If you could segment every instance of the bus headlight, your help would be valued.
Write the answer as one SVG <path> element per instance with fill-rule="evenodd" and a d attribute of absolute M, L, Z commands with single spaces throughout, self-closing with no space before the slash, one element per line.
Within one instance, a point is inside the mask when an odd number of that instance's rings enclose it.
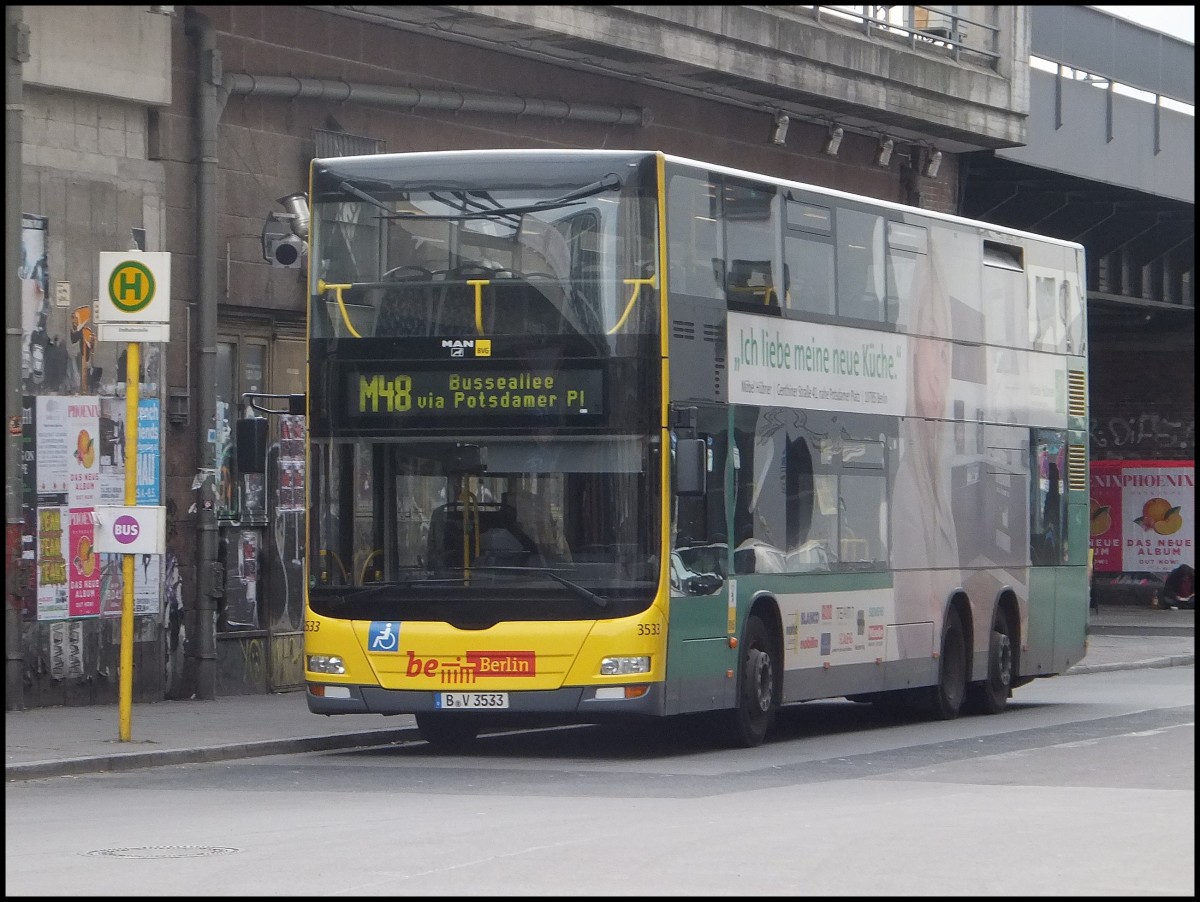
<path fill-rule="evenodd" d="M 338 655 L 308 655 L 306 668 L 309 672 L 335 674 L 345 674 L 344 660 Z"/>
<path fill-rule="evenodd" d="M 646 673 L 650 671 L 650 656 L 623 656 L 621 657 L 607 657 L 602 660 L 600 670 L 601 675 L 621 675 Z"/>

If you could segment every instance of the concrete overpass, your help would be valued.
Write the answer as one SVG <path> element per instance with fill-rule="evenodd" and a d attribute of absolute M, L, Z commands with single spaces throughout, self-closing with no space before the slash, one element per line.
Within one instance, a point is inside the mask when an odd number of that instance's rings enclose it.
<path fill-rule="evenodd" d="M 936 150 L 955 155 L 958 167 L 957 191 L 944 205 L 963 215 L 1080 242 L 1087 248 L 1096 456 L 1194 457 L 1194 265 L 1195 45 L 1084 6 L 352 6 L 326 7 L 330 12 L 584 72 L 631 81 L 715 103 L 763 112 L 764 142 L 772 114 L 871 136 L 889 136 L 915 160 Z M 1099 437 L 1110 427 L 1152 438 L 1118 447 Z M 1155 361 L 1130 379 L 1129 361 Z"/>
<path fill-rule="evenodd" d="M 1194 325 L 1194 117 L 1171 107 L 1195 102 L 1194 45 L 1086 7 L 1036 6 L 1031 8 L 1031 54 L 1041 64 L 1031 70 L 1031 102 L 1024 145 L 971 157 L 965 170 L 963 214 L 1080 241 L 1088 248 L 1090 297 L 1094 323 L 1117 331 L 1156 320 L 1191 331 Z M 1142 98 L 1131 97 L 1122 87 L 1140 90 Z"/>
<path fill-rule="evenodd" d="M 966 156 L 959 213 L 1085 243 L 1096 278 L 1089 280 L 1089 296 L 1111 310 L 1125 306 L 1193 309 L 1194 118 L 1163 103 L 1194 104 L 1194 45 L 1084 6 L 910 6 L 342 6 L 332 11 L 462 42 L 733 104 L 841 126 Z M 1130 98 L 1120 85 L 1143 91 L 1144 99 Z"/>

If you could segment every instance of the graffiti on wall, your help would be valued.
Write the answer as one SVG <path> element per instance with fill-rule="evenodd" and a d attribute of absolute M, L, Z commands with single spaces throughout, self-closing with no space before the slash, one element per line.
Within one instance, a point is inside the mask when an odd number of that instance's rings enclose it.
<path fill-rule="evenodd" d="M 85 675 L 84 658 L 83 622 L 77 621 L 57 621 L 50 625 L 49 639 L 50 673 L 52 679 L 62 680 L 68 677 L 81 678 Z"/>
<path fill-rule="evenodd" d="M 186 632 L 181 590 L 182 582 L 177 555 L 168 548 L 166 556 L 164 583 L 164 631 L 166 682 L 170 692 L 182 691 L 183 675 L 185 671 Z"/>
<path fill-rule="evenodd" d="M 1181 418 L 1173 419 L 1157 414 L 1149 413 L 1129 416 L 1116 415 L 1092 419 L 1090 439 L 1093 449 L 1126 453 L 1135 453 L 1152 459 L 1156 454 L 1169 451 L 1182 452 L 1195 447 L 1194 419 Z"/>
<path fill-rule="evenodd" d="M 230 635 L 222 638 L 218 645 L 218 678 L 221 692 L 229 694 L 247 694 L 302 686 L 304 678 L 302 661 L 303 645 L 303 633 L 260 636 Z"/>

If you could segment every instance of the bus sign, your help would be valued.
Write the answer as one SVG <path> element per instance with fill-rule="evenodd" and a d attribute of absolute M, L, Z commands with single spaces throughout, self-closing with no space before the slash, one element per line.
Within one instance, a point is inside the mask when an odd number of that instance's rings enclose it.
<path fill-rule="evenodd" d="M 95 550 L 101 553 L 124 554 L 165 554 L 165 506 L 157 505 L 138 506 L 102 506 L 94 509 L 93 516 Z"/>
<path fill-rule="evenodd" d="M 100 295 L 97 306 L 98 339 L 105 341 L 169 341 L 170 287 L 170 253 L 128 251 L 123 252 L 102 252 L 99 256 L 99 275 Z"/>
<path fill-rule="evenodd" d="M 383 367 L 347 369 L 343 381 L 343 415 L 350 421 L 377 421 L 394 423 L 413 418 L 445 419 L 461 416 L 502 416 L 594 415 L 603 413 L 603 375 L 599 369 L 580 369 L 537 371 L 531 369 L 445 370 L 401 370 Z"/>

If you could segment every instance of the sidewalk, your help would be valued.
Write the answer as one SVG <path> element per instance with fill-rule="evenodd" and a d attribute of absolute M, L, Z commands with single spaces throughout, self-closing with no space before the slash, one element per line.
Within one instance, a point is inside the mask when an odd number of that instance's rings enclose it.
<path fill-rule="evenodd" d="M 126 770 L 152 766 L 215 761 L 257 756 L 419 740 L 412 715 L 385 717 L 374 715 L 317 716 L 308 711 L 303 690 L 282 694 L 226 697 L 210 701 L 168 701 L 132 706 L 130 742 L 119 742 L 119 713 L 117 705 L 34 709 L 6 713 L 6 781 L 54 776 Z M 1107 606 L 1089 616 L 1088 654 L 1066 673 L 1081 674 L 1122 669 L 1194 665 L 1195 611 Z"/>

